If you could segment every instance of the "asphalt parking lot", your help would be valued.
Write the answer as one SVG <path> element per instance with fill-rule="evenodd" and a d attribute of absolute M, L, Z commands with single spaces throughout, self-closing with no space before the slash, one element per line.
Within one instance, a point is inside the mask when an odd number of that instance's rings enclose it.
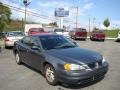
<path fill-rule="evenodd" d="M 90 49 L 101 53 L 106 59 L 109 63 L 109 69 L 108 73 L 107 73 L 105 78 L 100 81 L 89 85 L 83 86 L 72 86 L 61 85 L 61 84 L 56 86 L 52 86 L 48 84 L 47 83 L 44 77 L 38 72 L 30 68 L 25 65 L 17 65 L 14 59 L 13 52 L 12 54 L 12 49 L 7 49 L 7 50 L 3 48 L 1 53 L 0 54 L 0 90 L 120 90 L 120 43 L 116 42 L 115 42 L 112 40 L 107 40 L 104 42 L 99 42 L 95 41 L 93 42 L 89 40 L 85 41 L 78 41 L 77 39 L 77 42 L 80 47 Z M 1 41 L 0 43 L 1 45 Z"/>

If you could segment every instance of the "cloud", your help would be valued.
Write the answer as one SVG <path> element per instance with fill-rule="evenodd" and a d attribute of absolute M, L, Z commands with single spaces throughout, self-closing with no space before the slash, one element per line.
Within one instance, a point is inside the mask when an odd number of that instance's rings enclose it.
<path fill-rule="evenodd" d="M 93 0 L 84 0 L 85 3 L 91 2 Z"/>
<path fill-rule="evenodd" d="M 93 8 L 94 4 L 95 3 L 90 2 L 88 3 L 86 3 L 83 7 L 84 9 L 89 10 L 92 8 Z"/>

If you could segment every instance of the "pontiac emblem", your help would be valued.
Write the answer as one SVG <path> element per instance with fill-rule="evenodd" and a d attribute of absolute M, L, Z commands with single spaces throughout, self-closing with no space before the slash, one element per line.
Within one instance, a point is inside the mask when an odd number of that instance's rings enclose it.
<path fill-rule="evenodd" d="M 95 68 L 99 68 L 99 63 L 97 61 L 95 64 Z"/>

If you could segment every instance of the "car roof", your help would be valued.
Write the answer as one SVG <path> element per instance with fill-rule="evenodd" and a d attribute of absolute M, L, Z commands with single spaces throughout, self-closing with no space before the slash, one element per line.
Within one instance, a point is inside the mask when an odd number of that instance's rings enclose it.
<path fill-rule="evenodd" d="M 30 36 L 36 37 L 43 36 L 63 36 L 61 35 L 50 33 L 45 33 L 41 34 L 29 35 Z"/>

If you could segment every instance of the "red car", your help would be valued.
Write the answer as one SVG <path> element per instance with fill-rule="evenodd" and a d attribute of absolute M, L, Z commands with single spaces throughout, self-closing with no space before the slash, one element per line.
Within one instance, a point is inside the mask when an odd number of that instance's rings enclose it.
<path fill-rule="evenodd" d="M 90 36 L 90 38 L 93 42 L 93 40 L 99 40 L 104 41 L 105 39 L 105 34 L 104 30 L 96 30 L 92 31 L 92 32 Z"/>
<path fill-rule="evenodd" d="M 28 34 L 29 35 L 38 34 L 42 34 L 47 33 L 49 32 L 44 32 L 46 31 L 42 28 L 30 28 Z"/>
<path fill-rule="evenodd" d="M 75 39 L 79 39 L 86 40 L 87 36 L 87 32 L 86 29 L 82 28 L 76 28 L 78 29 L 74 28 L 72 31 L 71 30 L 69 34 L 71 38 Z"/>

